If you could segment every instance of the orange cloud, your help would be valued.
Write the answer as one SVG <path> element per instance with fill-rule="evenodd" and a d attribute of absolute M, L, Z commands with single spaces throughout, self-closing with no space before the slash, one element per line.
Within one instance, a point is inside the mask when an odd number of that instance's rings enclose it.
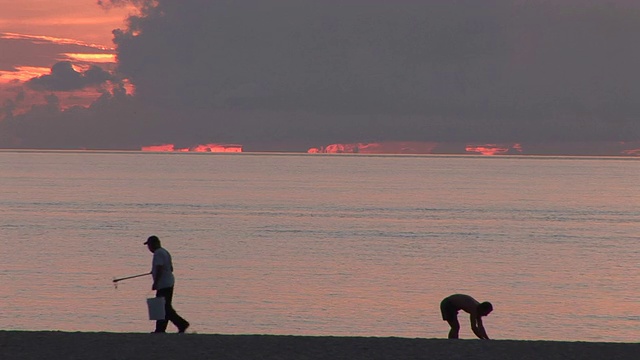
<path fill-rule="evenodd" d="M 242 152 L 242 145 L 234 144 L 221 144 L 211 143 L 209 144 L 202 144 L 189 148 L 176 148 L 174 144 L 168 144 L 145 146 L 141 147 L 141 151 L 160 152 L 203 152 L 226 153 L 238 153 Z"/>
<path fill-rule="evenodd" d="M 359 143 L 331 144 L 323 147 L 315 148 L 310 148 L 306 153 L 350 153 L 373 154 L 430 154 L 437 147 L 438 143 L 432 142 L 380 142 L 378 143 Z"/>
<path fill-rule="evenodd" d="M 21 66 L 17 66 L 15 71 L 0 71 L 0 83 L 7 83 L 16 81 L 25 82 L 33 78 L 48 74 L 50 73 L 51 69 L 47 67 L 39 67 Z"/>
<path fill-rule="evenodd" d="M 100 44 L 106 47 L 112 46 L 112 30 L 125 26 L 125 20 L 128 15 L 138 13 L 135 6 L 129 1 L 118 1 L 125 6 L 109 7 L 99 6 L 97 0 L 92 1 L 86 0 L 47 1 L 37 0 L 21 0 L 19 1 L 3 1 L 0 13 L 0 28 L 4 31 L 16 34 L 40 34 L 60 38 L 79 39 L 89 43 Z"/>
<path fill-rule="evenodd" d="M 0 33 L 0 38 L 4 39 L 25 40 L 30 40 L 35 43 L 52 43 L 60 45 L 75 45 L 97 49 L 101 50 L 105 50 L 114 51 L 114 48 L 101 45 L 97 44 L 92 44 L 79 40 L 49 36 L 41 35 L 33 35 L 14 33 L 4 32 L 6 33 Z"/>
<path fill-rule="evenodd" d="M 98 63 L 116 63 L 116 54 L 101 54 L 79 53 L 65 53 L 61 55 L 68 60 L 83 61 L 83 62 Z"/>
<path fill-rule="evenodd" d="M 509 145 L 499 144 L 494 144 L 472 145 L 467 145 L 465 149 L 467 153 L 477 153 L 490 156 L 493 155 L 501 155 L 505 154 L 514 153 L 514 151 L 518 153 L 522 153 L 522 146 L 517 143 Z"/>

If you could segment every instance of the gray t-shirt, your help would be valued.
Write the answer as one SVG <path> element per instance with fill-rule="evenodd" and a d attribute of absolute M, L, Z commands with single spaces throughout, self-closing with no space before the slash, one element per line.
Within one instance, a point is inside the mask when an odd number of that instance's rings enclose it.
<path fill-rule="evenodd" d="M 163 248 L 157 248 L 153 254 L 152 269 L 151 271 L 154 279 L 157 277 L 156 268 L 157 266 L 162 265 L 162 274 L 160 280 L 157 284 L 157 289 L 169 288 L 174 286 L 174 277 L 172 272 L 173 270 L 171 256 L 167 250 Z"/>

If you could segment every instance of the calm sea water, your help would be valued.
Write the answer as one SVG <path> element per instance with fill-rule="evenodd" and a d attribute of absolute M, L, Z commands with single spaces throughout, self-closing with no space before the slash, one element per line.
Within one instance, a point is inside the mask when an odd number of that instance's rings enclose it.
<path fill-rule="evenodd" d="M 153 323 L 147 320 L 146 297 L 152 296 L 150 278 L 130 279 L 113 288 L 112 278 L 147 272 L 152 258 L 143 242 L 148 235 L 157 234 L 173 256 L 176 279 L 175 308 L 192 323 L 192 330 L 200 333 L 431 337 L 445 337 L 449 328 L 439 315 L 439 300 L 453 293 L 467 293 L 482 301 L 492 301 L 495 311 L 484 321 L 490 338 L 636 342 L 640 339 L 640 160 L 625 158 L 572 158 L 429 156 L 372 156 L 249 154 L 242 155 L 93 152 L 1 152 L 0 157 L 0 329 L 135 332 L 152 331 Z M 461 312 L 461 338 L 473 338 L 466 318 Z"/>

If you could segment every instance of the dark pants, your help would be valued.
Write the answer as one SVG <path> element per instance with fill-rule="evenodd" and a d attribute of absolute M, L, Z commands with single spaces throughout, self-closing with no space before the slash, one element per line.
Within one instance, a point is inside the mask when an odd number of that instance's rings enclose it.
<path fill-rule="evenodd" d="M 158 289 L 156 293 L 156 297 L 165 297 L 165 320 L 157 320 L 155 332 L 165 332 L 169 321 L 170 321 L 177 327 L 179 331 L 184 331 L 189 324 L 186 320 L 179 316 L 173 308 L 172 305 L 172 300 L 174 288 L 170 287 L 171 288 Z"/>

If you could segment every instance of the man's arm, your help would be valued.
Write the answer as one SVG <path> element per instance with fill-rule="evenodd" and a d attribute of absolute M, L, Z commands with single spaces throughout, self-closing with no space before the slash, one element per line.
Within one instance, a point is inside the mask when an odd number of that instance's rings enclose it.
<path fill-rule="evenodd" d="M 480 339 L 489 339 L 488 335 L 486 333 L 485 329 L 484 329 L 481 317 L 473 314 L 470 317 L 472 332 Z"/>
<path fill-rule="evenodd" d="M 153 281 L 152 290 L 157 290 L 157 284 L 158 284 L 163 273 L 162 271 L 163 269 L 163 265 L 156 265 L 153 272 L 152 273 L 153 277 Z"/>

